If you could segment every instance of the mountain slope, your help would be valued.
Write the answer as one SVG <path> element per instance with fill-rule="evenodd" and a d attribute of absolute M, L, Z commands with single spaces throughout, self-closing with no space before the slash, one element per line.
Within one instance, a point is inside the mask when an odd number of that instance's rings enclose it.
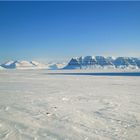
<path fill-rule="evenodd" d="M 112 57 L 96 56 L 87 56 L 83 57 L 80 57 L 72 58 L 66 67 L 63 68 L 66 69 L 86 69 L 103 68 L 111 68 L 115 69 L 116 68 L 121 68 L 126 69 L 124 68 L 130 69 L 128 68 L 132 69 L 136 69 L 140 68 L 140 60 L 139 58 L 129 57 L 117 57 L 116 59 Z"/>
<path fill-rule="evenodd" d="M 26 61 L 9 61 L 1 65 L 3 67 L 7 69 L 36 69 L 47 68 L 47 66 L 43 64 L 39 63 L 35 61 L 30 61 L 32 62 Z"/>
<path fill-rule="evenodd" d="M 67 64 L 63 63 L 53 63 L 43 64 L 36 61 L 9 61 L 5 63 L 0 66 L 0 69 L 47 69 L 54 70 L 61 69 Z"/>

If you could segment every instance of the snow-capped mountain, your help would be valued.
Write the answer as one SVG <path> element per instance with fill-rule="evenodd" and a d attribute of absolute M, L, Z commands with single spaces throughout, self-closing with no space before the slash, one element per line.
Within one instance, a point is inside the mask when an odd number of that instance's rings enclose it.
<path fill-rule="evenodd" d="M 26 61 L 9 61 L 1 65 L 3 68 L 10 69 L 38 69 L 47 68 L 47 66 L 43 64 L 39 63 L 35 61 L 30 61 L 32 62 Z"/>
<path fill-rule="evenodd" d="M 66 63 L 62 62 L 64 63 L 49 63 L 47 64 L 49 68 L 47 69 L 55 70 L 59 69 L 63 69 L 66 65 Z"/>
<path fill-rule="evenodd" d="M 3 69 L 48 69 L 52 70 L 61 69 L 67 64 L 65 63 L 53 63 L 43 64 L 36 61 L 27 61 L 23 60 L 25 61 L 9 61 L 5 63 L 0 65 L 0 69 L 2 70 Z"/>
<path fill-rule="evenodd" d="M 117 68 L 136 69 L 140 68 L 140 60 L 139 58 L 129 57 L 118 57 L 116 58 L 112 57 L 96 56 L 84 56 L 86 57 L 82 57 L 72 58 L 66 67 L 63 68 L 66 69 L 85 69 L 102 68 L 111 68 L 115 69 Z"/>
<path fill-rule="evenodd" d="M 87 56 L 83 57 L 80 57 L 72 58 L 68 64 L 66 66 L 66 63 L 54 63 L 54 62 L 46 64 L 43 64 L 36 61 L 9 61 L 5 63 L 0 65 L 0 70 L 9 69 L 47 69 L 51 70 L 64 69 L 140 69 L 140 58 L 130 57 L 119 57 L 115 58 L 113 57 L 95 56 Z"/>

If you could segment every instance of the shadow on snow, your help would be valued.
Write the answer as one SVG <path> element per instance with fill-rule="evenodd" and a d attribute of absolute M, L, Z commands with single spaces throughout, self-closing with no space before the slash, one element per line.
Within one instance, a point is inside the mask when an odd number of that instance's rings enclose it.
<path fill-rule="evenodd" d="M 140 72 L 97 72 L 99 73 L 95 72 L 96 73 L 92 72 L 94 73 L 45 73 L 48 75 L 86 75 L 99 76 L 140 76 Z"/>

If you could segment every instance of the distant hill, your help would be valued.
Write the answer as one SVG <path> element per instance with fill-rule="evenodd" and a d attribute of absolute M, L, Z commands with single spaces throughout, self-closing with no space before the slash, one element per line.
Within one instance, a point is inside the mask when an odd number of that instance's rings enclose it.
<path fill-rule="evenodd" d="M 44 64 L 34 61 L 8 61 L 8 62 L 1 64 L 0 69 L 59 69 L 64 67 L 64 64 L 62 63 L 63 64 L 59 63 L 52 63 Z"/>
<path fill-rule="evenodd" d="M 39 63 L 35 61 L 30 61 L 32 62 L 26 61 L 9 61 L 1 65 L 3 67 L 7 69 L 35 69 L 46 68 L 47 66 L 43 64 Z"/>

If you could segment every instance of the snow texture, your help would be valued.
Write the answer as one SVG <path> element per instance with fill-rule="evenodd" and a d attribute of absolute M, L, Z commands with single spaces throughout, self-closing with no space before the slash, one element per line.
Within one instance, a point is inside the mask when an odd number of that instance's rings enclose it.
<path fill-rule="evenodd" d="M 81 70 L 70 71 L 58 70 L 60 71 L 42 70 L 8 70 L 4 71 L 0 71 L 0 140 L 140 140 L 140 93 L 139 95 L 140 88 L 140 73 L 137 73 L 137 77 L 132 74 L 134 73 L 129 73 L 128 76 L 122 74 L 122 76 L 108 74 L 109 75 L 91 75 L 92 71 L 79 71 Z"/>

